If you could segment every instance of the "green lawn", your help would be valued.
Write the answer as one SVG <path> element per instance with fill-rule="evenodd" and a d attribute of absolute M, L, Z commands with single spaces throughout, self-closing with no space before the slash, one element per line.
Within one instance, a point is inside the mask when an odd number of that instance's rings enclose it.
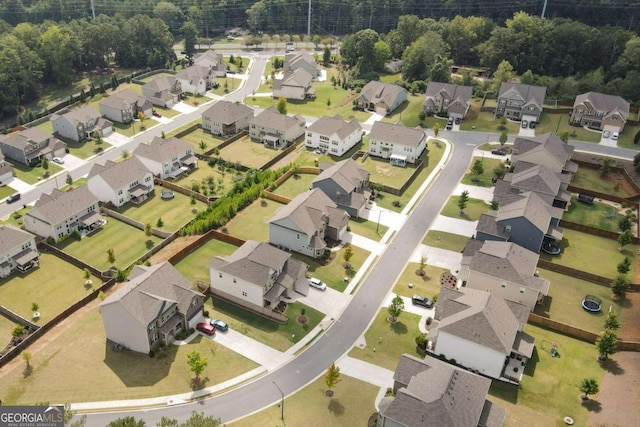
<path fill-rule="evenodd" d="M 479 132 L 484 132 L 499 133 L 503 130 L 500 129 L 500 120 L 494 117 L 493 112 L 480 112 L 481 99 L 473 99 L 468 114 L 461 124 L 460 129 L 465 131 L 472 130 Z M 518 134 L 520 123 L 507 121 L 505 126 L 508 133 L 513 134 Z"/>
<path fill-rule="evenodd" d="M 204 151 L 207 151 L 218 146 L 226 139 L 221 137 L 213 135 L 209 132 L 202 129 L 203 128 L 199 128 L 194 130 L 188 134 L 180 138 L 180 139 L 193 145 L 196 153 L 202 153 L 203 151 L 199 146 L 202 141 L 207 145 Z M 173 136 L 178 132 L 171 132 L 169 135 Z M 191 125 L 195 123 L 192 122 Z"/>
<path fill-rule="evenodd" d="M 0 186 L 0 199 L 3 199 L 16 192 L 16 190 L 12 187 L 8 185 L 2 185 L 4 186 Z"/>
<path fill-rule="evenodd" d="M 620 197 L 628 197 L 632 195 L 624 189 L 622 185 L 618 185 L 614 175 L 610 174 L 606 177 L 604 177 L 596 170 L 583 167 L 580 167 L 572 179 L 571 185 L 576 187 L 613 195 Z"/>
<path fill-rule="evenodd" d="M 473 157 L 468 170 L 464 177 L 462 178 L 461 183 L 469 185 L 473 185 L 483 187 L 489 187 L 493 186 L 491 180 L 494 176 L 494 169 L 504 163 L 504 160 L 498 159 L 479 157 Z M 472 173 L 473 166 L 477 160 L 481 160 L 483 165 L 483 173 L 476 176 Z"/>
<path fill-rule="evenodd" d="M 292 199 L 299 194 L 308 191 L 312 185 L 312 181 L 319 176 L 315 174 L 298 173 L 291 176 L 275 189 L 276 194 Z"/>
<path fill-rule="evenodd" d="M 575 136 L 570 136 L 570 139 L 575 139 L 587 142 L 593 142 L 598 143 L 601 138 L 601 133 L 589 131 L 581 127 L 575 127 L 568 124 L 569 114 L 552 114 L 543 112 L 536 128 L 536 134 L 542 134 L 548 132 L 556 133 L 559 135 L 567 131 L 570 135 L 575 133 Z"/>
<path fill-rule="evenodd" d="M 193 107 L 197 107 L 204 103 L 205 103 L 211 100 L 211 99 L 203 95 L 198 94 L 192 95 L 185 95 L 183 94 L 182 98 L 182 102 L 183 102 Z"/>
<path fill-rule="evenodd" d="M 1 222 L 3 224 L 11 224 L 17 227 L 17 228 L 21 228 L 22 226 L 24 215 L 29 212 L 33 207 L 28 205 L 24 206 L 10 214 L 9 216 L 3 218 Z"/>
<path fill-rule="evenodd" d="M 6 344 L 8 344 L 12 336 L 13 331 L 16 326 L 17 325 L 3 316 L 0 316 L 0 348 L 4 348 Z"/>
<path fill-rule="evenodd" d="M 226 194 L 232 187 L 235 182 L 243 180 L 245 175 L 237 170 L 218 166 L 212 167 L 203 161 L 198 161 L 198 167 L 188 174 L 175 181 L 175 183 L 182 186 L 193 190 L 195 185 L 198 187 L 198 191 L 203 194 L 209 196 L 215 196 L 220 197 Z"/>
<path fill-rule="evenodd" d="M 163 72 L 155 74 L 143 78 L 138 80 L 140 80 L 145 83 L 148 83 L 157 78 L 166 76 L 167 77 L 171 77 L 175 76 L 175 73 Z"/>
<path fill-rule="evenodd" d="M 163 117 L 171 118 L 181 114 L 179 111 L 174 110 L 170 108 L 163 107 L 154 105 L 153 109 Z"/>
<path fill-rule="evenodd" d="M 400 120 L 406 127 L 415 127 L 420 125 L 419 115 L 423 108 L 425 98 L 424 94 L 416 95 L 407 94 L 407 102 L 404 103 L 390 115 L 383 118 L 384 122 L 396 123 Z"/>
<path fill-rule="evenodd" d="M 86 159 L 94 155 L 100 151 L 100 150 L 105 151 L 112 146 L 107 142 L 102 139 L 100 144 L 96 143 L 96 141 L 92 139 L 85 142 L 78 142 L 68 139 L 64 138 L 58 138 L 65 142 L 71 154 L 78 157 L 82 159 Z"/>
<path fill-rule="evenodd" d="M 256 201 L 236 214 L 232 220 L 227 223 L 226 227 L 230 235 L 246 240 L 269 241 L 269 230 L 268 223 L 273 216 L 277 209 L 285 205 L 274 201 L 261 199 Z"/>
<path fill-rule="evenodd" d="M 562 420 L 566 416 L 572 417 L 578 426 L 585 426 L 588 412 L 586 406 L 581 404 L 579 386 L 582 379 L 592 377 L 601 382 L 605 370 L 596 360 L 596 351 L 593 345 L 577 340 L 528 324 L 524 331 L 536 338 L 533 360 L 527 364 L 519 389 L 493 380 L 490 392 L 490 400 L 506 409 L 505 426 L 531 427 L 544 426 L 565 426 Z M 549 350 L 553 344 L 557 344 L 559 357 L 552 357 Z"/>
<path fill-rule="evenodd" d="M 150 249 L 145 242 L 150 239 L 154 245 L 162 240 L 154 236 L 146 237 L 144 231 L 131 226 L 114 218 L 109 217 L 108 222 L 104 227 L 79 241 L 71 237 L 66 240 L 57 247 L 103 271 L 111 267 L 108 261 L 107 252 L 110 248 L 114 250 L 115 264 L 118 268 L 125 269 L 136 261 Z"/>
<path fill-rule="evenodd" d="M 263 144 L 259 142 L 255 142 L 247 135 L 225 147 L 220 150 L 220 157 L 229 162 L 238 162 L 247 167 L 257 169 L 261 167 L 281 153 L 281 151 L 268 148 Z"/>
<path fill-rule="evenodd" d="M 145 118 L 142 122 L 136 121 L 126 124 L 114 123 L 114 129 L 116 132 L 125 136 L 131 137 L 138 134 L 145 129 L 142 129 L 143 125 L 147 129 L 148 129 L 154 126 L 159 123 L 159 122 L 152 118 Z"/>
<path fill-rule="evenodd" d="M 613 311 L 618 313 L 623 309 L 622 301 L 612 301 L 611 296 L 611 290 L 607 287 L 599 285 L 572 277 L 546 270 L 540 269 L 540 276 L 551 281 L 549 294 L 541 305 L 536 306 L 535 313 L 591 332 L 598 333 L 602 330 L 602 324 L 611 306 Z M 591 313 L 584 310 L 581 303 L 585 295 L 594 295 L 602 299 L 603 309 L 601 313 Z"/>
<path fill-rule="evenodd" d="M 456 234 L 441 231 L 431 230 L 427 234 L 422 243 L 428 246 L 449 250 L 457 252 L 462 252 L 469 238 L 467 237 Z"/>
<path fill-rule="evenodd" d="M 257 364 L 201 335 L 197 336 L 190 344 L 179 346 L 171 345 L 151 358 L 147 355 L 130 351 L 115 351 L 112 345 L 106 341 L 99 309 L 95 307 L 82 316 L 44 348 L 32 356 L 33 372 L 27 378 L 23 377 L 23 364 L 3 377 L 3 403 L 7 405 L 32 405 L 38 402 L 77 402 L 145 398 L 191 392 L 190 379 L 192 375 L 186 362 L 188 352 L 197 351 L 208 360 L 208 365 L 202 373 L 206 386 L 218 384 L 256 368 Z"/>
<path fill-rule="evenodd" d="M 46 121 L 36 126 L 39 129 L 47 133 L 48 134 L 53 134 L 53 125 L 51 121 L 49 120 Z"/>
<path fill-rule="evenodd" d="M 389 315 L 386 308 L 382 308 L 378 313 L 374 321 L 365 334 L 366 347 L 362 348 L 356 347 L 349 352 L 349 356 L 377 365 L 390 370 L 395 370 L 401 355 L 406 353 L 415 356 L 420 356 L 416 351 L 415 337 L 420 333 L 418 325 L 421 317 L 410 313 L 404 312 L 399 316 L 397 322 L 394 324 L 389 323 L 387 319 Z"/>
<path fill-rule="evenodd" d="M 43 325 L 65 309 L 85 296 L 91 290 L 91 286 L 85 287 L 84 271 L 51 254 L 40 253 L 40 267 L 23 274 L 13 274 L 7 278 L 0 280 L 0 301 L 5 306 L 28 319 L 32 318 L 31 304 L 35 302 L 40 306 L 39 310 L 41 317 L 36 323 Z M 92 276 L 93 287 L 98 287 L 102 281 L 98 278 Z"/>
<path fill-rule="evenodd" d="M 619 251 L 619 246 L 616 240 L 596 236 L 565 228 L 561 246 L 562 250 L 560 254 L 554 256 L 541 252 L 540 257 L 543 259 L 580 270 L 606 277 L 613 278 L 617 276 L 616 267 L 626 256 L 635 261 L 636 253 L 636 247 L 633 245 L 626 245 L 623 250 Z M 632 261 L 629 277 L 635 277 L 636 263 Z"/>
<path fill-rule="evenodd" d="M 638 131 L 640 131 L 640 127 L 636 125 L 636 126 L 626 123 L 624 131 L 620 135 L 617 143 L 618 147 L 623 148 L 631 149 L 632 150 L 636 150 L 640 149 L 640 146 L 634 143 L 633 141 Z"/>
<path fill-rule="evenodd" d="M 200 281 L 210 283 L 210 277 L 208 264 L 213 256 L 226 256 L 232 254 L 239 247 L 214 238 L 212 238 L 181 260 L 175 265 L 176 269 L 188 279 L 192 281 Z"/>
<path fill-rule="evenodd" d="M 179 229 L 196 216 L 192 211 L 194 209 L 201 211 L 206 209 L 206 204 L 196 200 L 196 204 L 192 206 L 190 197 L 179 193 L 175 191 L 173 199 L 165 200 L 161 198 L 162 187 L 156 187 L 153 196 L 140 205 L 127 204 L 123 209 L 117 209 L 120 213 L 141 222 L 145 224 L 150 223 L 154 229 L 159 218 L 161 218 L 164 224 L 161 230 L 166 231 L 173 232 Z"/>
<path fill-rule="evenodd" d="M 210 311 L 210 316 L 224 321 L 233 329 L 246 336 L 280 351 L 285 351 L 315 328 L 326 315 L 300 302 L 295 302 L 288 305 L 285 313 L 288 318 L 288 323 L 283 325 L 259 316 L 239 307 L 217 299 L 207 298 L 205 308 Z M 297 321 L 303 308 L 307 319 L 306 323 L 302 324 Z"/>
<path fill-rule="evenodd" d="M 42 162 L 40 165 L 33 167 L 28 167 L 22 163 L 6 160 L 13 165 L 14 175 L 19 179 L 33 185 L 37 184 L 39 181 L 49 179 L 44 177 L 47 171 L 51 176 L 64 169 L 53 162 L 47 162 L 48 166 L 46 170 L 42 167 Z"/>
<path fill-rule="evenodd" d="M 477 221 L 483 213 L 486 213 L 490 208 L 490 206 L 482 200 L 470 198 L 468 201 L 463 213 L 461 215 L 458 205 L 458 201 L 461 196 L 451 196 L 439 214 L 449 217 L 471 221 Z"/>
<path fill-rule="evenodd" d="M 409 262 L 398 279 L 393 289 L 394 294 L 410 297 L 416 294 L 422 295 L 431 298 L 435 295 L 440 293 L 440 276 L 449 270 L 438 267 L 427 265 L 424 270 L 426 274 L 423 276 L 416 275 L 416 272 L 420 267 L 419 263 Z M 409 287 L 410 283 L 414 287 Z"/>
<path fill-rule="evenodd" d="M 589 204 L 579 202 L 574 195 L 567 211 L 564 212 L 562 219 L 564 220 L 612 231 L 619 232 L 618 222 L 625 216 L 617 212 L 616 208 L 604 203 L 596 202 Z"/>
<path fill-rule="evenodd" d="M 389 228 L 376 222 L 378 221 L 370 221 L 363 218 L 349 218 L 349 227 L 351 232 L 370 239 L 372 240 L 379 241 Z"/>
<path fill-rule="evenodd" d="M 415 165 L 409 165 L 406 167 L 394 166 L 388 161 L 390 160 L 371 156 L 367 156 L 366 160 L 363 163 L 361 158 L 357 159 L 358 166 L 366 170 L 370 173 L 370 182 L 372 182 L 386 185 L 393 188 L 400 189 L 415 171 Z"/>
<path fill-rule="evenodd" d="M 285 399 L 284 410 L 284 415 L 287 425 L 293 426 L 324 427 L 337 427 L 365 425 L 369 416 L 376 411 L 374 404 L 379 388 L 370 384 L 345 375 L 341 374 L 340 381 L 334 389 L 335 395 L 331 398 L 324 397 L 323 393 L 327 388 L 324 382 L 324 378 L 319 378 L 294 394 Z M 282 423 L 282 409 L 276 404 L 257 413 L 230 424 L 233 427 L 278 426 Z"/>
<path fill-rule="evenodd" d="M 318 278 L 324 282 L 330 287 L 342 293 L 346 288 L 349 282 L 344 280 L 346 277 L 351 278 L 359 269 L 370 253 L 364 249 L 351 245 L 353 255 L 349 262 L 353 268 L 347 270 L 341 265 L 345 262 L 343 257 L 345 249 L 344 247 L 337 251 L 332 253 L 333 258 L 329 265 L 321 265 L 318 261 L 295 252 L 291 252 L 293 256 L 308 264 L 308 269 L 309 275 Z"/>

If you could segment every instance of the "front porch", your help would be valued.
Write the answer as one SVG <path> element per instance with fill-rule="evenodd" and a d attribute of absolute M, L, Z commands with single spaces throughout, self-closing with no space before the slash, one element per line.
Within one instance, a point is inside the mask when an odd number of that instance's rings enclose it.
<path fill-rule="evenodd" d="M 13 259 L 16 265 L 16 268 L 19 272 L 24 273 L 34 268 L 39 266 L 39 256 L 38 252 L 31 248 L 27 248 L 15 256 Z"/>

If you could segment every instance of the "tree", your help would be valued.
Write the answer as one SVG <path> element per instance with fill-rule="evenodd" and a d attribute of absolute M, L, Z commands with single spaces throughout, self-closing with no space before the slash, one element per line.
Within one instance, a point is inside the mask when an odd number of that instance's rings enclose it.
<path fill-rule="evenodd" d="M 483 161 L 481 159 L 477 159 L 474 163 L 472 170 L 474 177 L 473 181 L 477 182 L 479 180 L 478 176 L 482 175 L 484 171 L 483 165 Z"/>
<path fill-rule="evenodd" d="M 633 239 L 633 235 L 631 231 L 632 230 L 626 230 L 618 237 L 617 241 L 621 247 L 618 249 L 622 250 L 627 244 L 631 243 Z"/>
<path fill-rule="evenodd" d="M 611 158 L 604 158 L 602 162 L 600 169 L 600 176 L 604 176 L 608 175 L 611 170 L 613 161 Z"/>
<path fill-rule="evenodd" d="M 387 43 L 382 40 L 379 40 L 374 44 L 373 49 L 373 69 L 377 71 L 384 71 L 384 65 L 391 57 L 391 51 Z"/>
<path fill-rule="evenodd" d="M 328 368 L 325 374 L 324 379 L 326 385 L 329 390 L 331 390 L 341 381 L 340 376 L 340 368 L 336 366 L 334 361 Z"/>
<path fill-rule="evenodd" d="M 344 267 L 347 269 L 351 268 L 350 259 L 352 258 L 353 254 L 353 250 L 351 246 L 350 245 L 345 248 L 343 256 L 344 262 L 345 260 Z"/>
<path fill-rule="evenodd" d="M 598 351 L 600 360 L 606 360 L 611 355 L 615 353 L 617 349 L 618 336 L 616 330 L 605 330 L 596 341 L 596 347 Z"/>
<path fill-rule="evenodd" d="M 145 230 L 144 228 L 145 236 L 146 236 L 149 241 L 152 235 L 152 227 L 151 223 L 147 222 L 145 225 Z"/>
<path fill-rule="evenodd" d="M 620 327 L 620 322 L 618 318 L 618 315 L 614 312 L 609 312 L 605 318 L 603 326 L 604 326 L 605 330 L 618 330 Z"/>
<path fill-rule="evenodd" d="M 36 312 L 38 311 L 40 307 L 39 306 L 36 302 L 33 302 L 31 305 L 31 310 L 32 312 Z"/>
<path fill-rule="evenodd" d="M 635 172 L 639 174 L 640 174 L 640 153 L 639 153 L 635 155 L 633 159 L 633 167 Z M 639 132 L 640 134 L 640 131 Z"/>
<path fill-rule="evenodd" d="M 83 271 L 83 276 L 85 280 L 89 280 L 91 276 L 91 273 L 86 267 Z"/>
<path fill-rule="evenodd" d="M 73 180 L 70 174 L 67 174 L 66 179 L 65 181 L 67 185 L 72 185 L 73 181 Z"/>
<path fill-rule="evenodd" d="M 125 416 L 127 417 L 119 418 L 111 422 L 105 427 L 146 427 L 146 424 L 144 420 L 138 420 L 132 416 Z"/>
<path fill-rule="evenodd" d="M 561 132 L 558 136 L 563 142 L 567 143 L 570 136 L 570 133 L 567 131 L 563 131 L 565 132 Z"/>
<path fill-rule="evenodd" d="M 464 210 L 469 200 L 469 193 L 466 189 L 465 191 L 463 191 L 459 197 L 457 203 L 457 207 L 458 205 L 460 215 L 464 215 Z"/>
<path fill-rule="evenodd" d="M 204 153 L 206 150 L 208 146 L 208 144 L 202 140 L 201 140 L 199 144 L 198 145 L 202 152 Z"/>
<path fill-rule="evenodd" d="M 437 138 L 438 138 L 439 132 L 441 128 L 439 123 L 437 122 L 436 122 L 433 127 L 434 136 Z"/>
<path fill-rule="evenodd" d="M 613 281 L 610 286 L 613 294 L 617 295 L 623 298 L 628 290 L 630 285 L 630 281 L 627 276 L 623 274 L 619 274 Z"/>
<path fill-rule="evenodd" d="M 322 42 L 322 38 L 318 35 L 317 34 L 312 36 L 312 40 L 311 40 L 315 47 L 315 49 L 317 49 L 319 44 Z"/>
<path fill-rule="evenodd" d="M 504 145 L 507 141 L 508 137 L 507 131 L 505 130 L 503 130 L 500 135 L 499 137 L 499 141 L 502 147 L 504 147 Z"/>
<path fill-rule="evenodd" d="M 124 150 L 121 150 L 121 155 L 123 159 L 127 159 L 131 154 L 131 152 L 126 149 L 122 149 Z"/>
<path fill-rule="evenodd" d="M 329 47 L 325 47 L 323 54 L 323 62 L 325 66 L 329 65 L 329 64 L 331 60 L 331 49 L 330 51 Z"/>
<path fill-rule="evenodd" d="M 287 114 L 287 100 L 285 97 L 281 96 L 278 99 L 276 106 L 277 109 L 280 114 Z"/>
<path fill-rule="evenodd" d="M 419 271 L 422 273 L 424 273 L 424 269 L 426 268 L 427 262 L 427 256 L 424 254 L 422 254 L 420 258 L 419 267 Z"/>
<path fill-rule="evenodd" d="M 31 351 L 25 350 L 21 352 L 21 355 L 23 359 L 25 362 L 27 368 L 31 368 L 30 362 L 32 357 Z"/>
<path fill-rule="evenodd" d="M 16 324 L 12 332 L 12 336 L 15 338 L 22 336 L 25 330 L 23 326 L 21 325 Z"/>
<path fill-rule="evenodd" d="M 589 400 L 589 395 L 593 395 L 599 393 L 599 386 L 597 380 L 593 378 L 586 378 L 581 381 L 579 389 L 583 394 L 583 400 Z"/>
<path fill-rule="evenodd" d="M 208 362 L 206 358 L 202 357 L 200 353 L 196 350 L 195 350 L 187 354 L 187 363 L 190 369 L 194 374 L 196 379 L 199 379 L 201 374 L 207 366 Z"/>
<path fill-rule="evenodd" d="M 624 232 L 628 230 L 631 230 L 633 224 L 631 218 L 628 216 L 623 216 L 625 217 L 621 218 L 618 224 L 619 228 L 621 232 Z"/>
<path fill-rule="evenodd" d="M 503 82 L 507 82 L 516 77 L 513 66 L 507 60 L 503 60 L 498 66 L 493 76 L 493 84 L 492 89 L 494 94 L 498 94 L 500 87 Z"/>
<path fill-rule="evenodd" d="M 184 49 L 185 55 L 188 60 L 192 60 L 195 53 L 195 45 L 197 40 L 198 30 L 195 24 L 191 21 L 188 21 L 183 24 L 182 29 L 184 36 Z"/>
<path fill-rule="evenodd" d="M 164 225 L 163 221 L 161 217 L 159 217 L 156 223 L 156 227 L 158 228 L 162 228 Z"/>
<path fill-rule="evenodd" d="M 633 142 L 637 145 L 639 142 L 640 144 L 640 130 L 635 134 Z M 634 167 L 635 165 L 635 155 L 634 157 Z"/>
<path fill-rule="evenodd" d="M 621 274 L 626 274 L 629 272 L 631 265 L 631 260 L 627 257 L 625 257 L 623 261 L 617 265 L 617 272 Z"/>
<path fill-rule="evenodd" d="M 44 60 L 45 66 L 45 78 L 56 84 L 67 84 L 71 82 L 71 79 L 74 74 L 73 64 L 75 55 L 73 43 L 70 32 L 62 29 L 57 25 L 52 25 L 40 36 L 40 57 Z"/>
<path fill-rule="evenodd" d="M 396 295 L 392 300 L 387 310 L 389 314 L 390 318 L 389 320 L 393 323 L 395 323 L 398 317 L 400 316 L 404 309 L 404 302 L 401 296 Z"/>
<path fill-rule="evenodd" d="M 430 31 L 419 38 L 408 47 L 404 52 L 402 58 L 404 62 L 403 69 L 403 75 L 404 79 L 409 81 L 418 80 L 426 80 L 430 79 L 433 64 L 436 62 L 436 57 L 439 56 L 439 62 L 448 60 L 446 43 L 439 34 Z M 438 69 L 438 65 L 434 71 Z"/>
<path fill-rule="evenodd" d="M 112 265 L 114 264 L 116 259 L 114 249 L 112 248 L 108 248 L 107 251 L 108 263 Z"/>
<path fill-rule="evenodd" d="M 49 162 L 47 158 L 45 157 L 43 157 L 42 160 L 42 167 L 44 170 L 48 170 L 49 166 Z"/>

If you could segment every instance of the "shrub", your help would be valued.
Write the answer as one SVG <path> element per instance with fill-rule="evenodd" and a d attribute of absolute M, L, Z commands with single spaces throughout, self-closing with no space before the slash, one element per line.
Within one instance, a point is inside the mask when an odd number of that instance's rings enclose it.
<path fill-rule="evenodd" d="M 415 342 L 418 348 L 423 349 L 421 350 L 426 350 L 427 342 L 427 334 L 425 333 L 420 333 L 422 334 L 418 334 L 415 338 Z"/>

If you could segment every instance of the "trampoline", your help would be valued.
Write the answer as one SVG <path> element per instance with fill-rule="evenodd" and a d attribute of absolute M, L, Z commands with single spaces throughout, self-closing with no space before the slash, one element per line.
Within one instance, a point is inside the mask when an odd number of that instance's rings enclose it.
<path fill-rule="evenodd" d="M 593 313 L 601 312 L 602 300 L 596 296 L 592 295 L 586 295 L 583 300 L 582 303 L 582 307 L 586 310 Z"/>
<path fill-rule="evenodd" d="M 173 199 L 174 195 L 174 192 L 170 190 L 162 190 L 161 194 L 161 198 L 165 200 Z"/>

